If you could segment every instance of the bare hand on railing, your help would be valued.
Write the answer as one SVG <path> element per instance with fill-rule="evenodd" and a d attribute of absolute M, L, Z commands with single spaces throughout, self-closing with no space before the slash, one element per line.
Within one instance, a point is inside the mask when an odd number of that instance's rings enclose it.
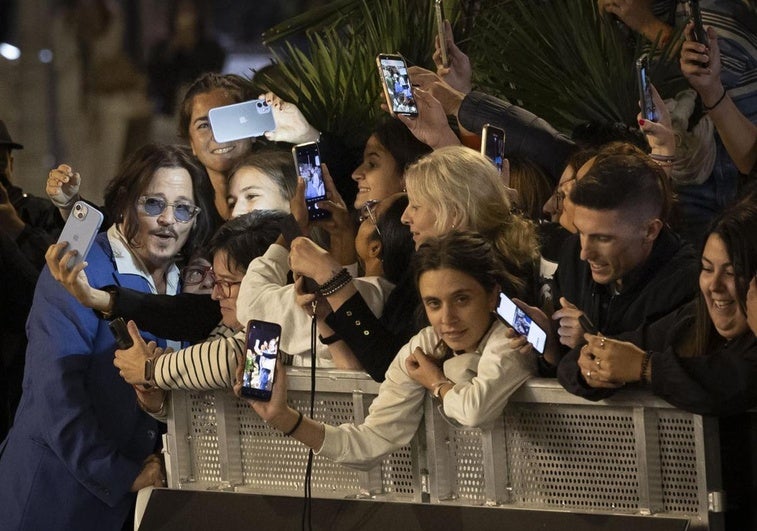
<path fill-rule="evenodd" d="M 558 332 L 560 343 L 569 347 L 574 348 L 583 342 L 583 336 L 585 332 L 578 319 L 584 312 L 579 309 L 573 304 L 565 298 L 561 296 L 560 301 L 561 308 L 552 314 L 552 319 L 559 322 Z"/>
<path fill-rule="evenodd" d="M 161 461 L 157 455 L 152 454 L 144 461 L 142 470 L 134 481 L 131 487 L 131 492 L 136 492 L 146 487 L 165 487 L 166 480 Z"/>
<path fill-rule="evenodd" d="M 630 343 L 610 339 L 600 335 L 585 334 L 586 344 L 581 349 L 578 363 L 582 376 L 589 386 L 597 388 L 615 388 L 620 387 L 626 383 L 639 381 L 642 367 L 642 360 L 644 356 L 644 351 Z"/>

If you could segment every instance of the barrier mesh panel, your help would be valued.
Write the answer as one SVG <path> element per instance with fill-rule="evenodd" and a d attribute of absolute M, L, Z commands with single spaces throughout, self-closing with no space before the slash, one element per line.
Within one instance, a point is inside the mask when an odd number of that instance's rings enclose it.
<path fill-rule="evenodd" d="M 481 431 L 477 429 L 456 429 L 450 432 L 450 441 L 452 453 L 452 463 L 456 468 L 454 475 L 456 479 L 456 493 L 459 498 L 473 504 L 482 504 L 486 501 L 485 496 L 484 459 L 481 441 Z"/>
<path fill-rule="evenodd" d="M 636 511 L 639 507 L 639 483 L 633 421 L 630 411 L 612 413 L 606 409 L 576 407 L 569 410 L 525 404 L 507 407 L 505 420 L 512 498 L 514 503 L 565 508 L 586 508 L 624 512 Z"/>
<path fill-rule="evenodd" d="M 658 418 L 658 427 L 660 442 L 660 455 L 663 495 L 663 505 L 666 512 L 693 514 L 698 512 L 699 506 L 697 482 L 699 482 L 696 459 L 695 432 L 694 420 L 690 414 L 674 411 L 661 411 Z"/>
<path fill-rule="evenodd" d="M 189 435 L 190 452 L 192 460 L 192 477 L 188 480 L 202 482 L 219 483 L 221 479 L 221 471 L 219 457 L 219 443 L 217 431 L 215 398 L 212 392 L 192 392 L 188 394 L 189 412 L 189 424 L 190 428 Z"/>
<path fill-rule="evenodd" d="M 237 405 L 240 426 L 243 482 L 246 488 L 264 494 L 279 494 L 302 495 L 308 454 L 308 449 L 296 440 L 271 428 L 255 414 L 251 408 L 241 401 Z M 358 473 L 319 456 L 314 457 L 311 485 L 313 496 L 331 498 L 357 494 L 359 490 Z M 315 403 L 314 417 L 323 422 L 334 425 L 352 421 L 352 395 L 320 393 Z M 306 414 L 309 410 L 309 399 L 299 393 L 290 393 L 290 405 Z"/>
<path fill-rule="evenodd" d="M 397 497 L 413 497 L 415 494 L 415 480 L 411 448 L 409 445 L 401 448 L 389 455 L 381 464 L 382 488 L 385 494 L 393 494 Z"/>

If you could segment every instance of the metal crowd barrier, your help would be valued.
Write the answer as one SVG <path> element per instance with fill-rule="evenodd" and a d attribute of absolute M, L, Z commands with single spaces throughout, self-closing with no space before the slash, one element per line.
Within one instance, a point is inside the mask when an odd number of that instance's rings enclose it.
<path fill-rule="evenodd" d="M 719 509 L 720 464 L 716 419 L 686 413 L 643 391 L 625 390 L 612 399 L 593 404 L 565 392 L 555 380 L 535 379 L 526 383 L 514 396 L 494 425 L 481 429 L 461 428 L 446 420 L 431 397 L 426 400 L 424 421 L 410 444 L 389 455 L 375 469 L 361 473 L 315 455 L 312 472 L 312 497 L 317 498 L 361 498 L 385 501 L 617 514 L 687 517 L 691 529 L 715 529 L 719 527 L 708 511 Z M 269 495 L 302 496 L 308 451 L 304 445 L 267 426 L 246 403 L 237 400 L 229 390 L 205 393 L 173 392 L 165 446 L 169 489 L 242 492 Z M 379 386 L 362 373 L 319 369 L 316 386 L 315 419 L 331 424 L 363 421 Z M 303 412 L 309 411 L 310 369 L 288 367 L 289 403 Z"/>

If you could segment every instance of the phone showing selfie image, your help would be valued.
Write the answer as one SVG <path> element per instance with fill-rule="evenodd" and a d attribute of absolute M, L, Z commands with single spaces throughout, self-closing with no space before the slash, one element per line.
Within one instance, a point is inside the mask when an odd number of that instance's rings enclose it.
<path fill-rule="evenodd" d="M 273 131 L 276 127 L 271 108 L 263 99 L 257 99 L 210 109 L 208 116 L 215 140 L 219 143 L 229 142 L 247 138 L 263 136 L 266 131 Z"/>
<path fill-rule="evenodd" d="M 271 398 L 281 333 L 281 327 L 278 323 L 256 320 L 250 320 L 247 326 L 245 360 L 241 391 L 242 396 L 256 400 L 267 401 Z"/>
<path fill-rule="evenodd" d="M 652 86 L 649 77 L 649 61 L 647 53 L 638 58 L 636 63 L 637 83 L 642 114 L 644 119 L 655 122 L 658 120 L 657 113 L 652 94 Z"/>
<path fill-rule="evenodd" d="M 485 124 L 482 129 L 481 153 L 491 160 L 500 172 L 502 172 L 505 156 L 505 131 L 501 128 L 489 124 Z"/>
<path fill-rule="evenodd" d="M 319 147 L 317 142 L 310 142 L 297 145 L 292 148 L 295 167 L 298 175 L 305 180 L 305 198 L 308 211 L 308 216 L 311 221 L 329 218 L 331 214 L 328 210 L 318 208 L 317 203 L 327 199 L 325 184 L 323 177 Z"/>
<path fill-rule="evenodd" d="M 442 64 L 445 68 L 449 66 L 449 60 L 447 48 L 445 28 L 444 27 L 444 9 L 442 0 L 435 0 L 435 13 L 439 43 Z"/>
<path fill-rule="evenodd" d="M 538 352 L 543 354 L 546 342 L 546 332 L 540 327 L 504 293 L 500 291 L 498 305 L 495 312 L 499 319 L 512 328 L 519 334 L 525 337 L 527 340 Z"/>
<path fill-rule="evenodd" d="M 418 115 L 417 105 L 408 73 L 405 59 L 400 54 L 379 54 L 376 60 L 382 86 L 390 113 L 394 118 L 398 115 L 414 116 Z"/>
<path fill-rule="evenodd" d="M 62 252 L 74 250 L 78 251 L 77 255 L 71 258 L 68 263 L 69 268 L 85 260 L 103 221 L 103 215 L 99 210 L 85 202 L 81 201 L 76 201 L 58 239 L 58 243 L 67 242 L 67 246 Z"/>

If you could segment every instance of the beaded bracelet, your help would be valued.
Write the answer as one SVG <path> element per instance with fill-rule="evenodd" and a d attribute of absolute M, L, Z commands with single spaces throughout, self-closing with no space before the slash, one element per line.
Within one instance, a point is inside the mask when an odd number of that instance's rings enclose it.
<path fill-rule="evenodd" d="M 284 434 L 286 436 L 291 436 L 299 427 L 304 417 L 301 411 L 298 411 L 298 418 L 293 428 Z"/>
<path fill-rule="evenodd" d="M 323 284 L 319 285 L 317 289 L 322 295 L 327 297 L 337 292 L 351 282 L 352 277 L 346 268 L 342 268 L 336 275 Z"/>
<path fill-rule="evenodd" d="M 646 376 L 647 369 L 649 365 L 650 359 L 650 353 L 647 351 L 645 351 L 641 362 L 640 378 L 639 379 L 642 384 L 647 384 L 649 383 Z"/>

